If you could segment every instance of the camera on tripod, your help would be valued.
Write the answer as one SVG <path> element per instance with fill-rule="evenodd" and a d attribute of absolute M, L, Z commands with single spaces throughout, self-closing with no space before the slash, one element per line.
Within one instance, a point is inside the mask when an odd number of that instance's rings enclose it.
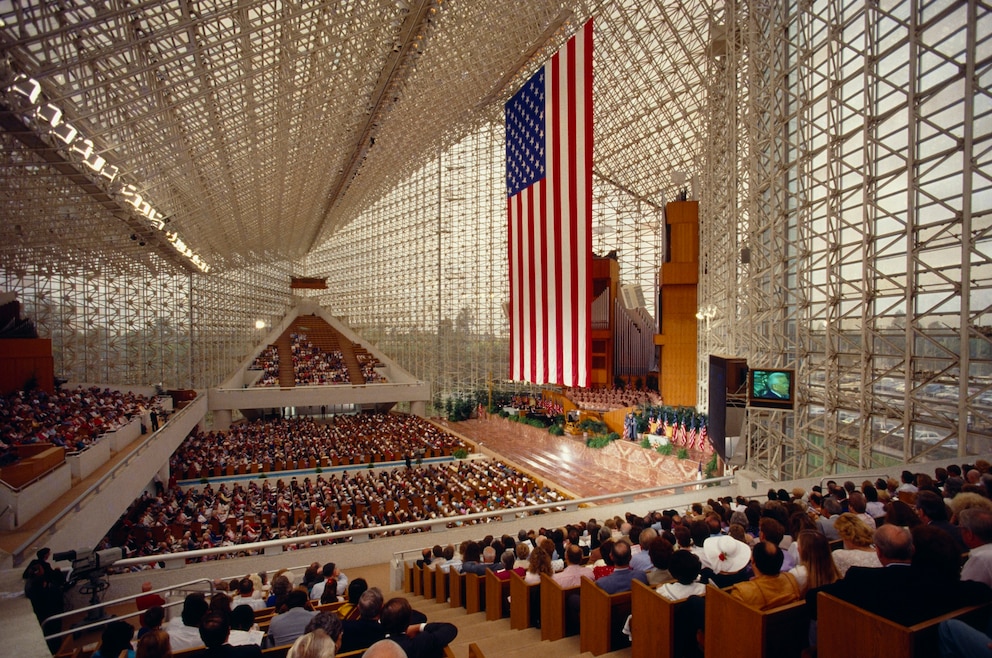
<path fill-rule="evenodd" d="M 68 581 L 69 586 L 82 579 L 91 579 L 95 576 L 99 577 L 105 574 L 107 569 L 123 557 L 123 549 L 118 547 L 96 551 L 86 548 L 66 551 L 53 554 L 53 561 L 69 561 L 73 565 Z"/>
<path fill-rule="evenodd" d="M 89 595 L 89 604 L 91 609 L 82 623 L 90 623 L 100 621 L 107 618 L 101 605 L 101 594 L 109 588 L 110 584 L 107 578 L 107 569 L 123 557 L 123 549 L 118 547 L 96 551 L 86 548 L 55 553 L 52 557 L 54 561 L 69 561 L 73 565 L 65 586 L 69 588 L 81 582 L 79 592 L 84 595 Z"/>

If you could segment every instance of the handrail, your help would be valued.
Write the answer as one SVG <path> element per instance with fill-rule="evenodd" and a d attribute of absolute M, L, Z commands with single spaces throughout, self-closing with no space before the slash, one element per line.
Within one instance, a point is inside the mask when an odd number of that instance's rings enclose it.
<path fill-rule="evenodd" d="M 577 509 L 582 505 L 620 498 L 631 502 L 635 496 L 670 491 L 679 491 L 689 487 L 726 484 L 734 481 L 734 475 L 663 485 L 616 493 L 602 494 L 586 498 L 562 500 L 523 507 L 511 507 L 464 515 L 441 517 L 405 523 L 295 537 L 276 539 L 260 542 L 222 546 L 183 552 L 151 555 L 124 559 L 115 562 L 113 567 L 127 567 L 156 562 L 184 561 L 200 557 L 249 551 L 263 551 L 269 548 L 280 548 L 288 545 L 305 544 L 351 538 L 357 541 L 368 541 L 371 535 L 382 533 L 392 536 L 398 531 L 436 528 L 441 529 L 451 523 L 462 523 L 479 520 L 490 520 L 498 518 L 502 521 L 509 516 L 515 517 L 520 514 L 527 514 L 561 507 Z"/>
<path fill-rule="evenodd" d="M 215 390 L 234 393 L 256 392 L 287 391 L 298 389 L 307 390 L 311 390 L 323 387 L 330 387 L 339 388 L 343 390 L 350 387 L 356 388 L 370 386 L 385 387 L 405 387 L 422 386 L 428 383 L 422 380 L 417 380 L 412 382 L 377 382 L 373 384 L 365 383 L 343 383 L 343 382 L 331 384 L 296 384 L 290 387 L 274 386 L 254 387 L 243 388 L 237 387 L 216 387 Z"/>
<path fill-rule="evenodd" d="M 137 448 L 128 453 L 125 457 L 34 533 L 23 543 L 13 551 L 13 558 L 15 565 L 23 561 L 24 552 L 38 541 L 41 537 L 52 534 L 57 528 L 58 523 L 67 516 L 76 512 L 84 501 L 91 496 L 100 491 L 107 482 L 115 478 L 119 473 L 127 468 L 139 457 L 150 448 L 153 441 L 157 440 L 158 431 L 151 433 Z M 188 412 L 194 405 L 190 404 L 172 414 L 173 419 L 180 418 Z M 201 399 L 202 393 L 189 402 Z"/>
<path fill-rule="evenodd" d="M 75 616 L 82 613 L 134 600 L 141 596 L 185 588 L 197 584 L 204 583 L 208 585 L 211 596 L 215 593 L 213 580 L 208 578 L 198 579 L 123 597 L 75 609 L 48 617 L 41 623 L 42 627 L 50 621 Z M 103 619 L 86 625 L 76 626 L 69 630 L 60 632 L 45 636 L 45 641 L 106 625 L 107 620 Z M 135 611 L 130 613 L 114 615 L 116 619 L 128 618 L 142 614 L 145 611 Z M 167 608 L 183 604 L 182 600 L 164 604 L 162 608 Z"/>

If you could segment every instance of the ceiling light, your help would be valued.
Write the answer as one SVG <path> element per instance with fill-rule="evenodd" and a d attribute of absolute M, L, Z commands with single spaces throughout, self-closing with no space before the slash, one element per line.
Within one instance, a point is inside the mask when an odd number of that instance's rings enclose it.
<path fill-rule="evenodd" d="M 70 151 L 79 154 L 84 159 L 88 158 L 93 151 L 93 142 L 88 139 L 81 139 L 75 141 L 70 147 Z"/>
<path fill-rule="evenodd" d="M 92 153 L 87 157 L 83 159 L 83 162 L 91 169 L 95 172 L 101 172 L 106 163 L 105 159 L 96 153 Z"/>
<path fill-rule="evenodd" d="M 60 108 L 50 103 L 49 103 L 44 106 L 38 108 L 35 113 L 37 118 L 49 124 L 50 126 L 55 127 L 60 123 L 63 113 Z"/>
<path fill-rule="evenodd" d="M 10 87 L 11 91 L 19 94 L 28 100 L 32 104 L 36 103 L 41 94 L 41 87 L 37 80 L 20 75 Z"/>
<path fill-rule="evenodd" d="M 53 130 L 53 134 L 62 142 L 67 145 L 71 144 L 78 134 L 78 132 L 71 124 L 63 122 L 56 126 Z"/>

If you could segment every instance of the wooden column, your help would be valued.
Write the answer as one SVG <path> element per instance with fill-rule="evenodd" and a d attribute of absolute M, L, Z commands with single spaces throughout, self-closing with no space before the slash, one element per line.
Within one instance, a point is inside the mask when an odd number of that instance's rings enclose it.
<path fill-rule="evenodd" d="M 698 309 L 697 291 L 699 276 L 699 238 L 698 201 L 682 201 L 666 204 L 666 258 L 661 269 L 661 307 L 658 312 L 661 328 L 655 339 L 655 344 L 661 346 L 659 361 L 659 389 L 665 405 L 696 407 L 697 379 L 697 351 L 698 347 L 696 314 Z"/>

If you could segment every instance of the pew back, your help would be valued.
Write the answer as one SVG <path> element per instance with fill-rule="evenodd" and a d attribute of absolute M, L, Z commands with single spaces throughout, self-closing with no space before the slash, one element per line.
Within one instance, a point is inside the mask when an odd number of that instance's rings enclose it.
<path fill-rule="evenodd" d="M 631 610 L 631 591 L 609 595 L 588 578 L 582 577 L 580 589 L 580 651 L 598 655 L 622 648 L 625 636 L 620 632 Z"/>
<path fill-rule="evenodd" d="M 541 640 L 554 641 L 575 633 L 575 630 L 568 627 L 576 624 L 568 624 L 568 613 L 567 600 L 570 595 L 579 595 L 580 587 L 562 588 L 560 584 L 551 577 L 542 573 L 540 589 L 541 622 Z"/>
<path fill-rule="evenodd" d="M 519 630 L 534 627 L 539 620 L 540 609 L 539 605 L 540 583 L 528 584 L 518 574 L 513 573 L 510 578 L 510 609 L 511 629 Z"/>
<path fill-rule="evenodd" d="M 465 607 L 465 574 L 458 573 L 453 567 L 448 572 L 450 597 L 449 602 L 450 608 Z"/>
<path fill-rule="evenodd" d="M 764 611 L 753 608 L 732 597 L 727 590 L 722 590 L 710 584 L 706 592 L 704 654 L 710 656 L 732 655 L 736 658 L 798 658 L 808 644 L 809 620 L 804 600 L 799 601 L 777 608 Z"/>
<path fill-rule="evenodd" d="M 889 620 L 828 594 L 820 592 L 817 596 L 819 629 L 842 628 L 843 632 L 837 633 L 819 632 L 817 654 L 819 658 L 834 658 L 861 655 L 881 655 L 899 658 L 913 658 L 939 655 L 938 644 L 938 625 L 944 620 L 957 618 L 984 628 L 983 622 L 988 619 L 992 604 L 965 607 L 912 626 L 905 626 Z"/>
<path fill-rule="evenodd" d="M 485 595 L 485 601 L 486 621 L 493 621 L 509 616 L 509 611 L 508 597 L 509 595 L 509 580 L 502 580 L 496 576 L 495 572 L 490 570 L 486 572 Z"/>
<path fill-rule="evenodd" d="M 438 603 L 443 603 L 448 600 L 449 592 L 449 574 L 439 568 L 435 568 L 433 573 L 435 580 L 435 601 Z"/>
<path fill-rule="evenodd" d="M 652 587 L 636 581 L 632 583 L 631 600 L 632 615 L 631 624 L 632 658 L 671 658 L 675 655 L 676 625 L 676 611 L 684 605 L 685 601 L 671 601 L 657 593 Z"/>
<path fill-rule="evenodd" d="M 467 614 L 473 614 L 483 610 L 485 602 L 485 577 L 473 573 L 465 574 L 465 608 Z"/>

